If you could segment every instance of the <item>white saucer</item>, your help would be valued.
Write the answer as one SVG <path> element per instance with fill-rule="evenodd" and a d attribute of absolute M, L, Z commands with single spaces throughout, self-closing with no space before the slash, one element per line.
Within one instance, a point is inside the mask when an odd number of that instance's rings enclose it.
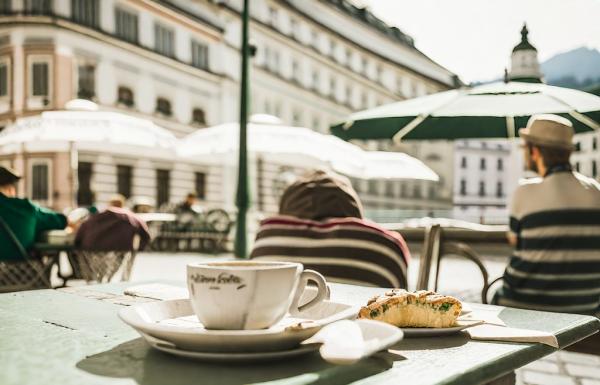
<path fill-rule="evenodd" d="M 165 341 L 157 339 L 152 336 L 141 334 L 152 347 L 162 352 L 177 356 L 207 362 L 218 362 L 233 363 L 242 362 L 247 363 L 273 361 L 303 355 L 317 351 L 321 345 L 315 344 L 300 345 L 292 349 L 288 350 L 268 352 L 238 353 L 226 352 L 228 353 L 190 351 L 177 348 L 175 345 Z"/>
<path fill-rule="evenodd" d="M 356 319 L 359 307 L 326 300 L 294 317 L 288 316 L 275 325 L 267 329 L 255 330 L 208 330 L 199 322 L 192 309 L 188 299 L 145 303 L 121 309 L 118 316 L 126 323 L 131 326 L 144 336 L 148 335 L 171 344 L 181 351 L 205 353 L 249 353 L 253 354 L 270 352 L 279 353 L 297 348 L 301 341 L 308 339 L 316 333 L 325 325 L 343 319 Z"/>
<path fill-rule="evenodd" d="M 427 337 L 442 336 L 454 334 L 473 326 L 479 325 L 484 323 L 484 321 L 478 320 L 473 321 L 463 320 L 457 320 L 457 326 L 445 328 L 401 328 L 404 333 L 404 337 Z"/>

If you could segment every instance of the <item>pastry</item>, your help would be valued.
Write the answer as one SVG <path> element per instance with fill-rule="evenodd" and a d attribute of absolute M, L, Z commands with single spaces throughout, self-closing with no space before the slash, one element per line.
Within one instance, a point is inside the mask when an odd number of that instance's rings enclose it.
<path fill-rule="evenodd" d="M 362 307 L 359 313 L 359 318 L 363 318 L 381 321 L 400 327 L 417 327 L 442 328 L 455 326 L 457 317 L 460 315 L 462 307 L 461 302 L 457 299 L 451 296 L 442 295 L 431 291 L 422 290 L 414 292 L 410 292 L 403 289 L 393 289 L 384 294 L 373 298 L 369 300 L 366 306 Z"/>

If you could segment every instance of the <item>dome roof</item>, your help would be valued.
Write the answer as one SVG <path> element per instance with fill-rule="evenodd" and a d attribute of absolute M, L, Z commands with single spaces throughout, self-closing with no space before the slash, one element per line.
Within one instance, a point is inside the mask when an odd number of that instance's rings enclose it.
<path fill-rule="evenodd" d="M 532 50 L 537 52 L 537 50 L 528 40 L 528 30 L 526 26 L 526 24 L 524 24 L 522 29 L 521 32 L 521 42 L 513 48 L 513 53 L 517 51 L 526 50 Z"/>

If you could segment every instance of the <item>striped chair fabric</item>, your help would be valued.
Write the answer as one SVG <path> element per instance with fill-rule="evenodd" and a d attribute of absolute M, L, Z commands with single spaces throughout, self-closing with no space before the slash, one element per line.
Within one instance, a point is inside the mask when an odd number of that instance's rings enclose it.
<path fill-rule="evenodd" d="M 360 218 L 333 218 L 321 221 L 308 220 L 289 216 L 275 216 L 262 221 L 259 229 L 251 256 L 254 259 L 291 261 L 301 263 L 308 269 L 316 270 L 325 276 L 329 281 L 371 286 L 407 288 L 407 266 L 410 256 L 406 243 L 398 233 L 387 231 L 375 223 Z"/>

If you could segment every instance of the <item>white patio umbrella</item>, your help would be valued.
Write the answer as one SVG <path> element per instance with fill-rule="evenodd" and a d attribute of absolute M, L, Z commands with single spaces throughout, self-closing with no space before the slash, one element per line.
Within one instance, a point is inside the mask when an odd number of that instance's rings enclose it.
<path fill-rule="evenodd" d="M 133 155 L 147 155 L 150 148 L 154 156 L 173 158 L 177 139 L 173 134 L 149 120 L 138 118 L 122 113 L 103 111 L 98 111 L 94 102 L 75 100 L 67 103 L 66 110 L 43 112 L 39 115 L 19 119 L 0 133 L 0 146 L 3 152 L 16 152 L 24 150 L 29 152 L 42 151 L 66 151 L 75 143 L 78 150 L 90 150 L 118 152 Z"/>
<path fill-rule="evenodd" d="M 439 179 L 436 173 L 420 161 L 405 154 L 396 152 L 384 153 L 366 151 L 357 146 L 330 135 L 321 134 L 307 128 L 284 126 L 278 118 L 268 115 L 253 115 L 248 126 L 248 151 L 258 156 L 270 156 L 278 160 L 304 167 L 329 167 L 333 170 L 351 177 L 366 179 L 382 178 L 389 179 L 416 179 L 437 181 Z M 219 164 L 226 162 L 234 165 L 238 148 L 239 123 L 227 123 L 221 125 L 199 130 L 183 139 L 177 147 L 177 152 L 181 157 Z"/>

